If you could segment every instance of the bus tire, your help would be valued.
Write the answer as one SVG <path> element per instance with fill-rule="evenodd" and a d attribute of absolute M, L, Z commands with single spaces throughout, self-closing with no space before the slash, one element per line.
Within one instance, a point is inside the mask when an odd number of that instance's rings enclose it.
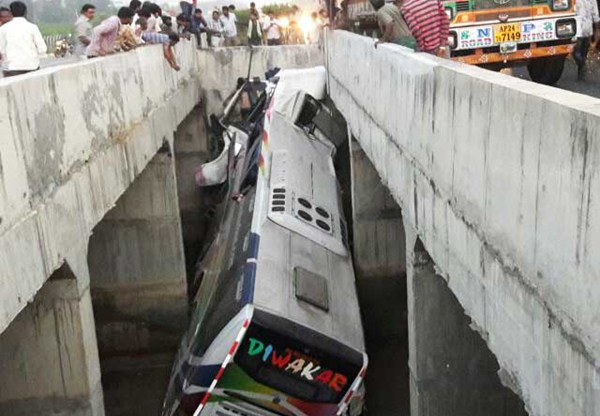
<path fill-rule="evenodd" d="M 554 85 L 561 78 L 564 68 L 566 56 L 561 55 L 544 58 L 539 58 L 531 60 L 528 64 L 528 70 L 531 80 L 537 83 L 548 85 Z"/>

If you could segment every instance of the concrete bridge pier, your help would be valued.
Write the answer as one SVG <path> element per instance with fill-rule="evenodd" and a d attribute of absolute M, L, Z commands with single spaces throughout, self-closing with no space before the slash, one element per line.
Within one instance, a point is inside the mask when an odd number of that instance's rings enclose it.
<path fill-rule="evenodd" d="M 407 306 L 406 301 L 406 269 L 404 229 L 401 210 L 382 183 L 374 167 L 356 140 L 350 138 L 350 149 L 353 252 L 358 291 L 362 314 L 366 345 L 370 360 L 366 383 L 367 391 L 367 406 L 370 414 L 379 415 L 407 415 L 409 410 Z"/>
<path fill-rule="evenodd" d="M 498 362 L 478 332 L 471 328 L 471 321 L 443 278 L 437 274 L 435 264 L 411 225 L 404 222 L 402 212 L 359 143 L 353 138 L 350 143 L 353 237 L 354 260 L 370 364 L 367 380 L 367 406 L 370 413 L 381 415 L 393 414 L 419 416 L 527 416 L 523 404 L 519 397 L 500 382 Z"/>
<path fill-rule="evenodd" d="M 408 262 L 408 303 L 411 416 L 527 416 L 523 404 L 519 397 L 501 383 L 498 373 L 499 367 L 496 359 L 479 334 L 470 327 L 471 321 L 443 278 L 436 273 L 436 266 L 419 238 L 413 236 L 407 240 L 411 248 L 407 254 Z"/>
<path fill-rule="evenodd" d="M 85 256 L 72 268 L 66 263 L 53 273 L 34 298 L 0 336 L 0 414 L 4 416 L 100 416 L 104 415 L 103 397 L 94 323 Z M 78 272 L 77 279 L 73 270 Z"/>
<path fill-rule="evenodd" d="M 179 340 L 187 325 L 187 304 L 185 268 L 174 161 L 170 144 L 166 142 L 117 202 L 115 206 L 95 228 L 90 240 L 88 257 L 91 279 L 91 286 L 100 352 L 102 357 L 127 354 L 170 352 L 179 344 Z"/>

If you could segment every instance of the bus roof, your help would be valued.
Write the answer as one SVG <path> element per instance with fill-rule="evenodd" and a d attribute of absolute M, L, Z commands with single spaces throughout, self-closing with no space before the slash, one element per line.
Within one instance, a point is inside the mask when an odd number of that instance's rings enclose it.
<path fill-rule="evenodd" d="M 261 178 L 268 191 L 256 196 L 264 200 L 256 204 L 260 218 L 260 235 L 253 303 L 258 307 L 316 330 L 359 351 L 364 351 L 364 342 L 352 263 L 345 240 L 345 228 L 338 187 L 332 160 L 332 146 L 307 135 L 304 130 L 296 126 L 278 112 L 272 112 L 268 129 L 268 145 L 271 158 L 269 178 Z M 284 210 L 272 212 L 274 194 L 284 190 Z M 285 159 L 278 168 L 278 159 Z"/>

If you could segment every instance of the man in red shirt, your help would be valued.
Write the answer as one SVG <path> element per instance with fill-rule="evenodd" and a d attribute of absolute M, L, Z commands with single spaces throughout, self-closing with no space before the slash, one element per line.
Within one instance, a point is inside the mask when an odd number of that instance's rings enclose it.
<path fill-rule="evenodd" d="M 440 0 L 404 0 L 401 7 L 402 14 L 412 34 L 415 38 L 417 42 L 419 51 L 425 52 L 440 56 L 445 56 L 445 49 L 448 44 L 449 28 L 450 23 L 448 17 Z"/>

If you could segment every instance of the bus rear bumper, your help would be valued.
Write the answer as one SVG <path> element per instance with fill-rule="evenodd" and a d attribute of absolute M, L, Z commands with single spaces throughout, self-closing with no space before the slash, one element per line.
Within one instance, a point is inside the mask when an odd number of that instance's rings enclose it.
<path fill-rule="evenodd" d="M 481 50 L 471 55 L 457 57 L 453 57 L 452 60 L 474 65 L 484 65 L 498 63 L 503 63 L 508 66 L 512 66 L 524 61 L 537 58 L 547 57 L 561 55 L 567 55 L 571 53 L 574 47 L 574 44 L 564 44 L 562 45 L 540 47 L 518 50 L 516 52 L 508 54 L 502 54 L 497 52 L 485 53 Z"/>

